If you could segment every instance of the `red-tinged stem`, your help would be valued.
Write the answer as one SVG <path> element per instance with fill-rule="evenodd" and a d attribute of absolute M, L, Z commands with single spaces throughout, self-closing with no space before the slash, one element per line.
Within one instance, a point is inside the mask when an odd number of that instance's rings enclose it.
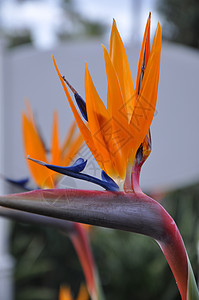
<path fill-rule="evenodd" d="M 186 252 L 184 244 L 182 238 L 178 229 L 174 221 L 170 215 L 163 208 L 161 211 L 161 215 L 163 222 L 164 229 L 164 233 L 161 239 L 156 240 L 160 247 L 172 271 L 177 283 L 181 296 L 182 300 L 188 300 L 188 261 Z M 138 165 L 135 161 L 132 171 L 132 175 L 131 179 L 132 189 L 136 195 L 141 197 L 147 199 L 153 199 L 146 195 L 142 192 L 139 184 L 141 165 Z"/>
<path fill-rule="evenodd" d="M 188 263 L 186 251 L 182 238 L 178 229 L 174 221 L 171 217 L 165 210 L 161 211 L 162 216 L 165 235 L 160 240 L 156 240 L 160 247 L 172 271 L 179 289 L 181 296 L 182 300 L 188 300 Z M 143 194 L 143 197 L 149 198 L 147 196 Z"/>
<path fill-rule="evenodd" d="M 89 241 L 86 230 L 85 230 L 81 224 L 77 223 L 75 223 L 76 232 L 75 232 L 69 235 L 73 243 L 75 249 L 77 253 L 83 270 L 91 298 L 93 300 L 97 299 L 97 283 L 95 282 L 96 276 L 95 266 Z"/>
<path fill-rule="evenodd" d="M 138 165 L 135 161 L 135 163 L 132 169 L 131 178 L 131 185 L 132 191 L 136 194 L 142 193 L 143 195 L 143 193 L 140 187 L 140 176 L 141 166 L 140 164 Z"/>

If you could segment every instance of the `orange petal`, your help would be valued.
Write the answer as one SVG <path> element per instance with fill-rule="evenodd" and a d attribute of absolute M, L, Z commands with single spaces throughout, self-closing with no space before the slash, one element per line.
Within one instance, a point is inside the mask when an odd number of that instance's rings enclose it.
<path fill-rule="evenodd" d="M 89 300 L 89 296 L 88 291 L 85 285 L 82 284 L 80 288 L 79 294 L 78 295 L 77 300 Z"/>
<path fill-rule="evenodd" d="M 111 135 L 111 121 L 110 117 L 105 107 L 96 90 L 91 78 L 90 74 L 88 70 L 87 63 L 85 69 L 85 91 L 86 99 L 87 111 L 89 126 L 92 135 L 93 141 L 98 152 L 98 156 L 96 158 L 98 163 L 102 164 L 106 172 L 111 168 L 111 158 L 109 153 L 108 144 L 110 143 Z"/>
<path fill-rule="evenodd" d="M 156 105 L 157 97 L 158 86 L 159 76 L 160 63 L 161 45 L 161 28 L 159 23 L 158 25 L 152 47 L 147 66 L 144 76 L 139 96 L 138 97 L 131 121 L 131 127 L 134 144 L 133 142 L 134 151 L 137 151 L 138 148 L 143 141 L 149 130 L 154 114 Z"/>
<path fill-rule="evenodd" d="M 26 107 L 27 115 L 28 120 L 32 123 L 33 127 L 34 127 L 39 139 L 40 139 L 42 144 L 43 144 L 43 147 L 46 151 L 46 148 L 43 140 L 39 130 L 38 129 L 37 125 L 35 121 L 33 112 L 31 107 L 30 102 L 28 99 L 25 99 L 25 103 Z"/>
<path fill-rule="evenodd" d="M 60 288 L 59 296 L 59 300 L 73 300 L 73 298 L 71 294 L 70 288 L 63 286 Z"/>
<path fill-rule="evenodd" d="M 74 158 L 77 154 L 81 147 L 84 141 L 83 137 L 80 133 L 77 137 L 72 143 L 70 147 L 63 157 L 61 161 L 61 165 L 63 166 L 67 166 L 68 165 L 72 162 Z"/>
<path fill-rule="evenodd" d="M 142 69 L 144 56 L 145 54 L 145 68 L 146 68 L 148 61 L 148 60 L 150 53 L 150 30 L 151 18 L 151 14 L 150 12 L 146 25 L 144 35 L 140 52 L 140 54 L 138 63 L 137 74 L 136 82 L 136 86 L 135 91 L 137 96 L 138 94 L 139 86 L 141 70 Z"/>
<path fill-rule="evenodd" d="M 72 111 L 78 126 L 81 133 L 86 143 L 94 156 L 95 156 L 97 152 L 95 146 L 93 142 L 92 137 L 90 132 L 84 123 L 79 115 L 77 110 L 74 104 L 66 86 L 58 68 L 55 61 L 54 56 L 53 57 L 53 62 L 59 77 L 63 87 L 68 100 Z"/>
<path fill-rule="evenodd" d="M 30 103 L 31 102 L 27 99 L 25 99 L 25 102 L 27 114 L 28 119 L 34 124 L 34 117 L 33 113 Z"/>
<path fill-rule="evenodd" d="M 117 28 L 115 20 L 113 19 L 112 31 L 111 34 L 110 43 L 109 54 L 117 75 L 120 85 L 121 91 L 124 99 L 125 107 L 124 105 L 124 110 L 126 110 L 128 121 L 131 118 L 136 99 L 135 94 L 132 76 L 128 61 L 128 60 L 124 46 L 122 40 L 118 31 Z M 107 104 L 108 110 L 110 105 L 109 100 Z"/>
<path fill-rule="evenodd" d="M 102 45 L 104 56 L 108 85 L 108 90 L 110 98 L 110 116 L 115 117 L 120 116 L 125 122 L 125 124 L 129 124 L 127 122 L 127 117 L 125 112 L 123 113 L 125 105 L 123 98 L 123 97 L 118 79 L 116 72 L 112 63 L 109 55 L 105 47 Z"/>
<path fill-rule="evenodd" d="M 47 162 L 46 153 L 39 135 L 36 130 L 31 120 L 30 122 L 24 113 L 22 115 L 22 132 L 24 144 L 24 150 L 26 158 L 29 155 L 34 158 L 37 159 Z M 50 188 L 54 187 L 53 181 L 51 176 L 52 174 L 51 170 L 50 172 L 45 168 L 34 163 L 28 160 L 29 161 L 27 161 L 30 172 L 34 180 L 39 187 L 46 187 Z"/>
<path fill-rule="evenodd" d="M 112 158 L 115 162 L 115 167 L 116 167 L 121 178 L 123 177 L 125 172 L 126 166 L 126 147 L 128 143 L 126 139 L 128 131 L 129 126 L 128 125 L 128 121 L 126 113 L 124 113 L 124 102 L 117 76 L 107 51 L 103 46 L 104 55 L 108 84 L 111 108 L 112 125 L 112 129 L 111 146 L 108 148 L 111 148 L 110 152 L 112 153 Z"/>
<path fill-rule="evenodd" d="M 70 145 L 72 141 L 74 136 L 75 130 L 77 126 L 76 122 L 74 121 L 70 127 L 69 131 L 67 133 L 65 140 L 61 149 L 62 156 L 67 150 L 68 150 L 68 148 Z"/>
<path fill-rule="evenodd" d="M 58 124 L 58 113 L 55 111 L 54 110 L 53 123 L 52 137 L 51 150 L 51 164 L 59 165 L 60 161 L 60 155 L 61 155 L 59 147 L 59 141 Z"/>

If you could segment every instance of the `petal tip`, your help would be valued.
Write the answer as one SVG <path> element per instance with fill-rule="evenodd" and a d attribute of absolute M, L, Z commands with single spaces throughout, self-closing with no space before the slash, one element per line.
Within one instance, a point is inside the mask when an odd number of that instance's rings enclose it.
<path fill-rule="evenodd" d="M 113 18 L 112 28 L 113 26 L 116 27 L 117 27 L 116 22 L 117 21 Z"/>

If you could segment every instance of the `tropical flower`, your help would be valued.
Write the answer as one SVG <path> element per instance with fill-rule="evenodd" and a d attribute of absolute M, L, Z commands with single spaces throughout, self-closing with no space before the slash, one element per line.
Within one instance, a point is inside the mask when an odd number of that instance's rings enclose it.
<path fill-rule="evenodd" d="M 59 300 L 72 300 L 74 299 L 71 293 L 71 292 L 70 288 L 66 286 L 62 286 L 60 289 L 59 296 Z M 76 299 L 79 300 L 89 300 L 89 295 L 87 289 L 84 285 L 81 285 L 80 290 Z"/>
<path fill-rule="evenodd" d="M 51 148 L 50 154 L 46 147 L 39 131 L 32 112 L 29 102 L 25 102 L 27 103 L 27 113 L 23 112 L 22 115 L 22 132 L 23 136 L 25 157 L 29 156 L 54 164 L 58 164 L 62 166 L 69 165 L 73 160 L 83 143 L 83 139 L 81 134 L 75 135 L 76 125 L 75 121 L 72 125 L 70 129 L 65 138 L 63 145 L 60 145 L 59 137 L 58 124 L 58 115 L 56 111 L 54 112 L 52 133 Z M 27 162 L 31 175 L 38 187 L 43 188 L 52 188 L 56 186 L 59 176 L 55 172 L 45 168 L 43 168 L 39 165 L 34 163 L 30 160 L 27 160 Z"/>
<path fill-rule="evenodd" d="M 149 15 L 145 31 L 139 58 L 136 84 L 134 89 L 132 77 L 125 49 L 118 31 L 114 19 L 111 33 L 109 53 L 103 45 L 103 49 L 108 84 L 107 99 L 107 109 L 96 91 L 86 63 L 85 74 L 85 91 L 86 103 L 76 91 L 60 73 L 53 57 L 54 64 L 64 89 L 75 118 L 84 139 L 102 170 L 112 178 L 120 187 L 120 189 L 131 190 L 130 179 L 132 168 L 135 158 L 138 149 L 148 134 L 153 117 L 156 105 L 160 64 L 161 40 L 161 29 L 160 24 L 158 24 L 152 47 L 150 50 L 150 23 L 151 15 Z M 86 123 L 81 118 L 71 98 L 66 86 L 67 84 L 74 94 L 77 103 L 84 118 Z"/>
<path fill-rule="evenodd" d="M 141 167 L 149 155 L 151 150 L 150 126 L 153 118 L 157 97 L 160 62 L 161 40 L 161 29 L 159 23 L 156 31 L 152 47 L 150 50 L 150 15 L 149 15 L 142 44 L 138 66 L 136 85 L 134 89 L 126 53 L 121 39 L 116 27 L 115 21 L 113 21 L 109 52 L 103 47 L 108 84 L 107 101 L 107 109 L 97 93 L 86 64 L 85 77 L 85 89 L 86 103 L 82 98 L 60 73 L 54 59 L 54 63 L 77 123 L 84 139 L 102 170 L 102 180 L 98 179 L 82 173 L 87 162 L 82 159 L 78 160 L 70 167 L 61 167 L 36 160 L 36 162 L 54 171 L 81 179 L 89 180 L 102 186 L 109 191 L 55 190 L 42 190 L 0 197 L 0 204 L 7 207 L 36 213 L 62 219 L 111 228 L 131 231 L 149 236 L 156 240 L 164 254 L 171 268 L 183 300 L 199 299 L 198 290 L 181 235 L 173 219 L 159 203 L 142 192 L 139 183 L 139 179 Z M 78 106 L 85 121 L 83 121 L 76 108 L 69 93 L 66 84 L 72 91 Z M 47 203 L 56 201 L 56 209 Z M 48 200 L 43 203 L 41 209 L 41 203 L 44 199 Z M 116 192 L 119 188 L 125 191 Z"/>

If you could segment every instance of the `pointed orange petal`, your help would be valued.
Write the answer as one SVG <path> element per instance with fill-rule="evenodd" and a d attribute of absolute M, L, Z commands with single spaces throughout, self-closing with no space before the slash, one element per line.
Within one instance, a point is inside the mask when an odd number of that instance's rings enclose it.
<path fill-rule="evenodd" d="M 146 25 L 144 35 L 141 48 L 140 53 L 138 64 L 137 73 L 136 84 L 135 91 L 137 96 L 138 94 L 139 86 L 141 71 L 143 64 L 144 54 L 145 56 L 145 68 L 146 68 L 148 61 L 148 60 L 150 53 L 150 30 L 151 18 L 151 14 L 150 12 Z"/>
<path fill-rule="evenodd" d="M 70 95 L 62 77 L 58 68 L 55 61 L 54 56 L 52 56 L 54 65 L 59 77 L 63 87 L 68 100 L 72 111 L 78 126 L 81 133 L 86 143 L 94 156 L 95 156 L 97 152 L 94 144 L 92 138 L 91 134 L 89 130 L 84 123 L 79 115 L 75 106 Z"/>
<path fill-rule="evenodd" d="M 143 141 L 149 130 L 154 114 L 156 105 L 157 97 L 158 86 L 159 76 L 160 63 L 161 45 L 161 28 L 159 23 L 158 25 L 152 47 L 147 66 L 144 76 L 139 96 L 138 97 L 131 121 L 131 125 L 133 140 L 133 147 L 135 152 Z"/>
<path fill-rule="evenodd" d="M 80 288 L 79 294 L 78 295 L 77 300 L 89 300 L 89 296 L 88 291 L 85 285 L 82 284 Z"/>
<path fill-rule="evenodd" d="M 129 126 L 128 125 L 128 121 L 126 113 L 124 107 L 124 103 L 120 87 L 117 76 L 107 51 L 103 46 L 104 55 L 108 85 L 108 89 L 111 102 L 110 101 L 111 106 L 112 128 L 111 144 L 111 148 L 110 152 L 112 153 L 112 158 L 115 162 L 115 166 L 121 178 L 123 178 L 125 173 L 126 165 L 126 158 L 128 141 L 126 140 Z M 132 133 L 129 133 L 129 137 L 130 135 Z"/>
<path fill-rule="evenodd" d="M 36 130 L 35 129 L 34 124 L 30 121 L 28 119 L 24 113 L 22 115 L 22 132 L 24 144 L 24 150 L 26 158 L 29 155 L 34 158 L 37 159 L 47 162 L 47 160 L 44 147 Z M 51 188 L 54 187 L 53 181 L 51 176 L 52 172 L 50 172 L 45 168 L 34 163 L 28 160 L 27 163 L 31 174 L 34 180 L 39 187 L 47 187 Z"/>
<path fill-rule="evenodd" d="M 27 112 L 27 116 L 30 121 L 34 124 L 34 117 L 33 113 L 30 103 L 31 102 L 27 99 L 25 99 L 25 104 Z"/>
<path fill-rule="evenodd" d="M 110 57 L 117 75 L 120 85 L 121 90 L 124 100 L 125 105 L 124 108 L 125 109 L 127 114 L 128 120 L 131 118 L 135 102 L 136 101 L 134 88 L 133 81 L 130 68 L 129 65 L 127 56 L 122 40 L 118 31 L 117 28 L 115 20 L 113 18 L 112 32 L 111 30 L 110 46 L 109 51 Z M 107 103 L 107 106 L 109 110 L 110 103 Z"/>
<path fill-rule="evenodd" d="M 151 21 L 151 13 L 150 11 L 148 19 L 148 23 L 149 23 L 146 35 L 146 39 L 145 50 L 145 68 L 146 68 L 148 61 L 150 53 L 150 37 Z"/>
<path fill-rule="evenodd" d="M 51 164 L 59 165 L 60 161 L 60 154 L 61 156 L 59 145 L 59 141 L 58 124 L 58 114 L 55 110 L 54 112 L 53 119 L 52 140 L 51 145 Z"/>
<path fill-rule="evenodd" d="M 63 286 L 60 288 L 59 296 L 59 300 L 73 300 L 73 298 L 71 294 L 70 288 Z"/>
<path fill-rule="evenodd" d="M 112 63 L 109 55 L 105 47 L 102 45 L 103 50 L 104 54 L 104 58 L 105 62 L 106 72 L 108 84 L 108 88 L 110 99 L 110 115 L 113 116 L 120 115 L 126 122 L 127 124 L 127 120 L 125 114 L 123 116 L 121 112 L 124 106 L 124 103 L 122 94 L 119 82 L 117 77 L 116 72 Z"/>
<path fill-rule="evenodd" d="M 74 136 L 75 131 L 77 126 L 76 122 L 74 121 L 70 127 L 69 131 L 68 131 L 64 141 L 63 145 L 61 149 L 61 153 L 64 154 L 67 150 L 71 143 Z"/>
<path fill-rule="evenodd" d="M 85 90 L 87 110 L 88 120 L 90 129 L 95 146 L 98 151 L 98 155 L 96 158 L 99 163 L 103 165 L 103 169 L 107 172 L 111 167 L 111 158 L 109 153 L 108 144 L 110 143 L 111 135 L 111 131 L 108 129 L 111 129 L 111 120 L 109 115 L 105 107 L 96 90 L 91 78 L 90 74 L 88 70 L 87 63 L 85 69 Z M 110 125 L 106 126 L 109 122 Z"/>
<path fill-rule="evenodd" d="M 27 115 L 28 120 L 31 122 L 34 128 L 36 133 L 37 133 L 39 139 L 40 139 L 44 149 L 46 150 L 46 148 L 43 140 L 39 130 L 35 121 L 34 115 L 31 107 L 30 102 L 28 99 L 25 99 L 25 103 L 26 107 Z"/>
<path fill-rule="evenodd" d="M 64 155 L 61 160 L 61 165 L 63 166 L 67 166 L 72 162 L 74 158 L 77 154 L 81 147 L 84 141 L 83 137 L 80 133 L 74 141 L 73 141 L 68 150 Z"/>

